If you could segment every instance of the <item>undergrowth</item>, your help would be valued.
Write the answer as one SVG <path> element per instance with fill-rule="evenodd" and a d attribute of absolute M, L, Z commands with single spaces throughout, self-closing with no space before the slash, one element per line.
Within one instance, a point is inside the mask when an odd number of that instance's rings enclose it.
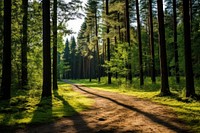
<path fill-rule="evenodd" d="M 93 104 L 92 100 L 87 98 L 79 93 L 73 91 L 71 85 L 64 83 L 59 83 L 59 88 L 57 91 L 53 91 L 53 96 L 48 98 L 42 98 L 41 100 L 41 91 L 40 89 L 28 90 L 18 90 L 13 92 L 12 98 L 8 101 L 0 101 L 0 127 L 13 126 L 22 126 L 26 124 L 37 124 L 50 122 L 58 118 L 60 118 L 66 116 L 70 116 L 81 111 L 86 109 Z"/>

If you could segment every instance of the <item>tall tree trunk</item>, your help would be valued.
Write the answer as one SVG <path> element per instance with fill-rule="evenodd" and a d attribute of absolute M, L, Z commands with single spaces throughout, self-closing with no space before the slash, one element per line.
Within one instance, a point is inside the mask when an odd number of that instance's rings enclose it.
<path fill-rule="evenodd" d="M 118 29 L 118 34 L 119 38 L 118 36 L 120 44 L 122 41 L 121 37 L 122 39 L 121 35 L 121 31 L 120 33 L 121 28 L 119 24 Z M 120 23 L 120 13 L 119 12 L 117 17 L 118 19 L 118 23 Z"/>
<path fill-rule="evenodd" d="M 109 63 L 110 61 L 110 57 L 111 59 L 110 54 L 110 40 L 108 36 L 107 39 L 107 59 Z M 109 14 L 109 4 L 108 0 L 106 0 L 106 14 L 107 18 Z M 110 68 L 108 68 L 108 84 L 111 84 L 111 75 Z M 109 34 L 109 26 L 107 23 L 107 34 Z"/>
<path fill-rule="evenodd" d="M 57 80 L 57 0 L 54 0 L 53 9 L 53 90 L 57 90 L 58 89 Z"/>
<path fill-rule="evenodd" d="M 156 76 L 155 71 L 156 73 L 155 66 L 155 59 L 154 44 L 154 37 L 153 22 L 152 7 L 152 0 L 149 0 L 149 19 L 150 29 L 149 27 L 150 33 L 150 42 L 151 56 L 151 77 L 152 83 L 155 83 L 156 81 Z"/>
<path fill-rule="evenodd" d="M 129 0 L 127 0 L 125 1 L 126 7 L 125 5 L 126 9 L 126 12 L 125 10 L 126 14 L 126 41 L 128 42 L 128 46 L 131 47 L 130 42 L 130 24 L 129 20 L 130 22 L 129 15 Z M 128 71 L 128 75 L 127 80 L 128 78 L 129 83 L 132 83 L 132 73 L 130 60 L 131 54 L 130 56 L 130 52 L 128 49 L 128 56 L 129 54 L 128 59 L 129 57 L 127 64 Z"/>
<path fill-rule="evenodd" d="M 2 82 L 1 86 L 2 92 L 2 98 L 5 99 L 10 99 L 11 95 L 10 93 L 11 89 L 11 0 L 4 0 L 4 40 L 3 53 L 2 74 Z"/>
<path fill-rule="evenodd" d="M 193 4 L 192 0 L 189 0 L 189 9 L 190 23 L 190 29 L 192 34 L 192 15 L 193 17 L 192 13 L 193 15 L 192 8 L 193 10 L 192 6 Z M 192 41 L 192 40 L 191 39 L 191 41 Z"/>
<path fill-rule="evenodd" d="M 50 47 L 50 0 L 43 0 L 42 6 L 43 12 L 43 84 L 42 97 L 45 97 L 52 96 L 51 87 L 51 59 L 50 50 L 51 52 Z"/>
<path fill-rule="evenodd" d="M 92 80 L 92 71 L 91 73 L 92 69 L 91 65 L 92 63 L 91 64 L 92 60 L 91 58 L 87 59 L 89 60 L 89 82 L 93 81 Z"/>
<path fill-rule="evenodd" d="M 190 25 L 189 8 L 189 0 L 183 0 L 183 15 L 184 31 L 184 38 L 185 54 L 185 65 L 186 81 L 186 97 L 194 96 L 195 95 L 194 82 L 193 71 L 192 64 L 191 47 L 191 32 Z"/>
<path fill-rule="evenodd" d="M 3 23 L 3 19 L 4 21 L 3 17 L 4 11 L 2 10 L 0 10 L 0 32 L 3 33 L 3 25 L 4 27 Z M 0 50 L 0 55 L 4 54 L 3 53 L 2 48 L 3 50 L 3 34 L 0 34 L 0 46 L 1 52 Z M 4 5 L 3 6 L 4 2 L 5 1 L 1 0 L 0 3 L 0 9 L 1 9 L 5 8 L 3 7 Z M 2 73 L 2 68 L 0 68 L 0 76 Z M 0 62 L 2 62 L 2 56 L 0 56 Z M 0 90 L 1 92 L 1 88 Z"/>
<path fill-rule="evenodd" d="M 28 79 L 27 75 L 28 77 L 27 66 L 27 25 L 28 9 L 28 0 L 24 0 L 22 1 L 23 9 L 23 39 L 21 47 L 21 57 L 22 63 L 21 67 L 22 73 L 21 77 L 22 89 L 26 89 L 28 84 Z"/>
<path fill-rule="evenodd" d="M 158 16 L 159 32 L 159 44 L 160 48 L 159 46 L 160 60 L 160 65 L 161 81 L 161 90 L 160 95 L 166 96 L 164 95 L 169 95 L 171 94 L 169 89 L 168 78 L 167 62 L 166 49 L 165 32 L 164 22 L 163 5 L 163 1 L 161 0 L 157 0 L 158 12 Z"/>
<path fill-rule="evenodd" d="M 173 16 L 174 14 L 173 21 L 174 19 L 173 23 L 174 21 L 173 27 L 174 25 L 174 48 L 175 62 L 175 71 L 176 79 L 176 83 L 180 83 L 179 68 L 178 52 L 177 37 L 177 21 L 176 6 L 176 0 L 173 0 Z"/>
<path fill-rule="evenodd" d="M 138 38 L 139 52 L 139 63 L 140 77 L 140 86 L 144 85 L 143 72 L 143 68 L 142 53 L 142 48 L 141 33 L 140 18 L 139 11 L 139 7 L 138 0 L 136 0 L 136 5 L 137 19 L 137 30 L 138 36 L 137 34 Z"/>
<path fill-rule="evenodd" d="M 96 32 L 95 30 L 96 36 L 97 41 L 96 39 L 97 54 L 97 59 L 98 63 L 97 67 L 98 71 L 98 81 L 99 83 L 101 78 L 101 74 L 100 67 L 101 69 L 100 58 L 99 46 L 98 41 L 98 30 L 97 17 L 97 9 L 95 12 L 95 25 L 96 29 L 95 27 Z"/>
<path fill-rule="evenodd" d="M 58 51 L 57 53 L 57 64 L 59 64 L 61 63 L 61 55 Z M 61 75 L 60 77 L 61 73 L 60 68 L 58 68 L 57 71 L 57 79 L 60 80 L 61 80 Z M 58 65 L 58 66 L 59 66 L 60 65 Z M 57 80 L 56 79 L 56 81 L 57 81 Z M 58 86 L 57 85 L 57 87 L 58 87 Z"/>

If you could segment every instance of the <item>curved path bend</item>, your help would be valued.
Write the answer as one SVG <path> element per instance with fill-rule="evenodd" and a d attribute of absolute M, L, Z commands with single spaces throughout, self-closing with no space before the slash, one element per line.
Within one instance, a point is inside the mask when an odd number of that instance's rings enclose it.
<path fill-rule="evenodd" d="M 169 107 L 157 104 L 150 101 L 126 95 L 110 92 L 93 89 L 79 85 L 73 85 L 73 89 L 85 95 L 90 98 L 95 100 L 95 104 L 91 108 L 76 115 L 70 117 L 66 117 L 49 124 L 42 125 L 35 127 L 29 127 L 22 131 L 23 130 L 17 132 L 26 132 L 35 133 L 39 132 L 44 133 L 58 133 L 62 132 L 71 133 L 128 133 L 184 133 L 189 132 L 184 124 L 184 123 L 179 120 L 174 112 Z"/>

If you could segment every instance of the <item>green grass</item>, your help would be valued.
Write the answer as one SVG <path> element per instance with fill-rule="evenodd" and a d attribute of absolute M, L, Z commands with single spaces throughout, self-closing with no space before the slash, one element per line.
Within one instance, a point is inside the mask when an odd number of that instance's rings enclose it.
<path fill-rule="evenodd" d="M 25 91 L 21 90 L 15 91 L 10 101 L 0 101 L 0 126 L 22 126 L 26 124 L 36 124 L 45 123 L 53 121 L 58 118 L 60 118 L 66 116 L 70 116 L 86 109 L 92 105 L 94 101 L 91 99 L 89 99 L 77 92 L 73 92 L 71 85 L 64 83 L 59 83 L 59 87 L 58 91 L 53 91 L 53 95 L 52 98 L 47 98 L 41 99 L 41 90 L 27 90 Z"/>
<path fill-rule="evenodd" d="M 84 85 L 95 89 L 103 90 L 112 92 L 116 92 L 129 95 L 135 96 L 141 98 L 148 99 L 154 102 L 168 106 L 173 109 L 180 119 L 184 121 L 191 128 L 192 132 L 200 132 L 200 102 L 197 100 L 189 98 L 184 97 L 185 93 L 184 86 L 184 79 L 182 79 L 182 81 L 180 85 L 175 84 L 174 80 L 171 78 L 169 79 L 170 85 L 170 89 L 172 93 L 172 95 L 171 96 L 161 97 L 158 96 L 160 87 L 159 80 L 158 78 L 157 84 L 152 84 L 150 80 L 151 79 L 145 79 L 145 84 L 143 87 L 139 87 L 139 79 L 134 79 L 132 85 L 124 84 L 120 84 L 119 86 L 119 81 L 115 79 L 112 79 L 113 84 L 109 85 L 105 82 L 107 82 L 107 78 L 102 78 L 100 83 L 99 84 L 96 80 L 92 80 L 90 83 L 88 79 L 80 80 L 71 80 L 71 82 Z M 199 95 L 200 90 L 199 87 L 200 87 L 197 83 L 196 87 L 196 91 Z"/>

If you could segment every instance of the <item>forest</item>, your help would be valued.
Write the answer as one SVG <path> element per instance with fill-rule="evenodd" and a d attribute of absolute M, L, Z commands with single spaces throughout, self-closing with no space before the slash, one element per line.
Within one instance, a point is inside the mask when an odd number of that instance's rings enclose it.
<path fill-rule="evenodd" d="M 84 0 L 0 0 L 0 132 L 78 132 L 82 133 L 95 132 L 166 132 L 200 132 L 200 54 L 198 51 L 200 48 L 200 0 L 194 0 Z M 68 25 L 69 20 L 83 19 L 79 32 L 75 33 Z"/>

